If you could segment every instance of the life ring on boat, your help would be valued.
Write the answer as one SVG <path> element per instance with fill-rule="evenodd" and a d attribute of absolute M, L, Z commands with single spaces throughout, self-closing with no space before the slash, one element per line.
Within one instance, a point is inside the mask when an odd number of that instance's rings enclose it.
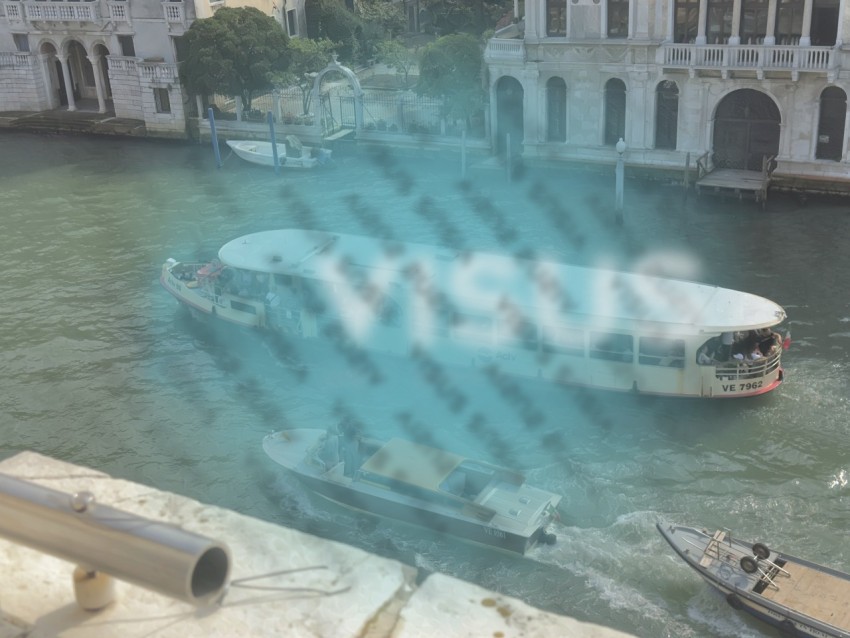
<path fill-rule="evenodd" d="M 717 575 L 723 580 L 729 580 L 732 575 L 732 570 L 728 565 L 724 564 L 719 567 L 717 571 Z"/>
<path fill-rule="evenodd" d="M 755 556 L 759 559 L 767 559 L 770 555 L 770 551 L 768 547 L 762 543 L 758 542 L 753 544 L 752 549 Z"/>
<path fill-rule="evenodd" d="M 751 574 L 756 572 L 758 568 L 756 560 L 752 557 L 748 556 L 745 556 L 740 559 L 740 565 L 744 572 Z"/>
<path fill-rule="evenodd" d="M 743 608 L 743 604 L 740 599 L 737 595 L 733 593 L 729 593 L 726 597 L 726 601 L 733 609 L 740 610 Z"/>

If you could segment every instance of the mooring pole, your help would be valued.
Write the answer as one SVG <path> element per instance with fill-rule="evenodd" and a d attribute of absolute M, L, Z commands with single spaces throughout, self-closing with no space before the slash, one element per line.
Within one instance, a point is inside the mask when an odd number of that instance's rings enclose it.
<path fill-rule="evenodd" d="M 277 149 L 273 115 L 271 111 L 268 111 L 267 116 L 270 132 L 270 137 L 273 153 L 273 158 L 275 174 L 279 176 L 280 169 Z"/>
<path fill-rule="evenodd" d="M 208 110 L 208 116 L 211 132 L 211 140 L 216 160 L 217 168 L 221 169 L 222 164 L 216 129 L 213 110 L 211 106 Z"/>
<path fill-rule="evenodd" d="M 510 183 L 512 180 L 512 158 L 511 141 L 511 137 L 510 133 L 506 133 L 506 165 L 507 181 Z"/>
<path fill-rule="evenodd" d="M 461 133 L 461 174 L 462 178 L 466 178 L 466 128 L 464 127 Z"/>

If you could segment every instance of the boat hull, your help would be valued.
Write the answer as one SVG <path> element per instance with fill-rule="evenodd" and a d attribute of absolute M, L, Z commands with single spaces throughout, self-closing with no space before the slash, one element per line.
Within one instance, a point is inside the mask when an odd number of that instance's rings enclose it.
<path fill-rule="evenodd" d="M 283 468 L 285 472 L 296 479 L 306 488 L 320 497 L 349 509 L 382 518 L 401 522 L 509 553 L 522 555 L 539 543 L 553 542 L 554 538 L 545 529 L 554 520 L 559 497 L 550 494 L 552 507 L 535 516 L 523 534 L 509 529 L 492 520 L 479 519 L 473 514 L 464 513 L 463 509 L 448 507 L 373 483 L 365 476 L 345 477 L 339 465 L 330 469 L 320 468 L 308 461 L 311 451 L 325 432 L 306 430 L 289 430 L 267 436 L 263 442 L 264 451 Z M 537 488 L 526 488 L 537 492 Z"/>
<path fill-rule="evenodd" d="M 844 600 L 836 614 L 820 602 L 829 599 L 836 591 L 823 581 L 833 581 L 840 584 L 839 592 L 850 590 L 850 575 L 786 554 L 780 554 L 769 550 L 762 544 L 732 539 L 723 534 L 723 538 L 715 543 L 720 531 L 713 537 L 706 532 L 692 528 L 658 523 L 656 528 L 678 555 L 711 586 L 723 595 L 732 608 L 745 612 L 794 636 L 811 636 L 817 638 L 850 638 L 850 621 Z M 765 567 L 755 553 L 759 544 L 767 553 Z M 749 559 L 756 571 L 751 572 L 744 566 Z M 795 601 L 795 605 L 783 604 L 779 600 Z M 839 622 L 844 626 L 836 626 L 831 622 Z M 820 592 L 816 583 L 820 577 Z M 771 565 L 780 566 L 775 571 Z"/>
<path fill-rule="evenodd" d="M 238 157 L 251 163 L 263 166 L 274 167 L 274 149 L 271 142 L 263 142 L 244 140 L 227 140 L 227 144 Z M 330 151 L 326 149 L 319 149 L 316 153 L 316 157 L 313 157 L 313 149 L 309 147 L 303 147 L 301 157 L 293 157 L 286 154 L 286 146 L 282 143 L 276 144 L 278 157 L 278 165 L 283 168 L 308 169 L 313 168 L 325 162 L 330 156 Z"/>
<path fill-rule="evenodd" d="M 424 369 L 439 366 L 478 369 L 500 388 L 510 375 L 565 385 L 665 397 L 722 398 L 754 397 L 773 391 L 784 382 L 779 334 L 772 329 L 785 318 L 784 311 L 770 301 L 744 293 L 673 281 L 673 290 L 696 290 L 692 307 L 701 308 L 711 300 L 703 290 L 716 291 L 725 306 L 738 303 L 754 310 L 738 312 L 739 331 L 713 317 L 711 330 L 684 321 L 678 314 L 667 329 L 636 316 L 619 320 L 617 327 L 596 327 L 614 319 L 591 320 L 593 305 L 559 315 L 546 298 L 528 292 L 544 284 L 527 277 L 534 264 L 499 256 L 480 255 L 481 265 L 473 266 L 435 248 L 409 244 L 390 254 L 370 238 L 286 229 L 248 235 L 226 243 L 219 252 L 220 261 L 235 274 L 262 281 L 261 288 L 240 293 L 231 286 L 192 284 L 173 276 L 173 270 L 190 266 L 171 260 L 164 265 L 161 280 L 170 294 L 198 311 L 238 325 L 259 328 L 298 341 L 326 344 L 352 360 L 364 361 L 360 353 L 406 357 Z M 769 352 L 760 358 L 745 358 L 730 345 L 706 365 L 697 354 L 716 341 L 719 354 L 723 335 L 754 334 L 765 329 L 771 334 Z M 499 316 L 509 311 L 493 300 L 495 285 L 481 273 L 492 261 L 503 275 L 505 291 L 517 297 L 516 308 L 529 316 L 521 321 Z M 574 283 L 577 290 L 596 285 L 602 275 L 568 266 L 548 264 L 551 280 Z M 377 301 L 367 303 L 338 262 L 347 254 L 373 286 Z M 518 338 L 512 322 L 526 325 L 528 338 Z M 445 308 L 427 300 L 445 295 Z M 647 283 L 632 284 L 640 291 Z M 376 250 L 387 263 L 372 255 Z"/>

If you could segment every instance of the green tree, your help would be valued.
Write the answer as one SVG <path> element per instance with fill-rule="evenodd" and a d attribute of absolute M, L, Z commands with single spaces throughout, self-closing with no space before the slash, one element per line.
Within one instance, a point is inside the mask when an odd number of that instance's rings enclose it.
<path fill-rule="evenodd" d="M 246 109 L 250 110 L 252 98 L 255 94 L 272 89 L 276 72 L 287 68 L 289 59 L 288 36 L 276 21 L 255 8 L 225 8 L 220 9 L 210 18 L 195 20 L 187 32 L 185 38 L 187 50 L 186 58 L 179 66 L 180 81 L 191 93 L 197 95 L 208 95 L 215 93 L 240 97 Z"/>
<path fill-rule="evenodd" d="M 489 28 L 494 28 L 499 19 L 507 13 L 513 11 L 513 0 L 420 0 L 421 6 L 431 20 L 430 28 L 439 34 L 468 33 L 480 35 Z"/>
<path fill-rule="evenodd" d="M 383 38 L 392 39 L 405 32 L 407 25 L 407 20 L 399 3 L 394 3 L 387 0 L 361 0 L 357 5 L 357 15 L 363 23 L 378 26 Z"/>
<path fill-rule="evenodd" d="M 359 52 L 359 36 L 362 31 L 362 26 L 356 16 L 343 5 L 342 0 L 306 0 L 305 5 L 308 37 L 312 39 L 328 39 L 334 42 L 340 60 L 347 64 L 356 60 Z"/>
<path fill-rule="evenodd" d="M 307 38 L 295 38 L 289 41 L 290 61 L 288 69 L 285 73 L 279 75 L 276 83 L 282 86 L 298 86 L 301 91 L 303 114 L 307 115 L 309 111 L 315 74 L 323 69 L 331 62 L 335 48 L 335 43 L 327 39 L 312 40 Z"/>
<path fill-rule="evenodd" d="M 460 119 L 466 122 L 471 115 L 481 109 L 484 99 L 484 92 L 481 84 L 483 56 L 482 49 L 476 37 L 468 34 L 455 34 L 441 37 L 427 46 L 424 50 L 419 63 L 419 80 L 416 87 L 417 93 L 443 98 L 444 104 L 444 116 L 453 119 Z"/>
<path fill-rule="evenodd" d="M 391 68 L 403 75 L 404 88 L 408 88 L 410 72 L 416 67 L 418 55 L 414 50 L 408 48 L 401 42 L 397 40 L 387 40 L 377 44 L 377 59 Z"/>

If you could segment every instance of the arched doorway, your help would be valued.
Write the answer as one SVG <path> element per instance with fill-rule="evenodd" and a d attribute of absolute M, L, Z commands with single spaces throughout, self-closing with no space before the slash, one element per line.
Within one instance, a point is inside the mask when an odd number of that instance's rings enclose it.
<path fill-rule="evenodd" d="M 604 133 L 604 143 L 608 146 L 614 146 L 621 138 L 625 139 L 626 135 L 625 129 L 626 115 L 626 84 L 621 80 L 614 78 L 608 81 L 605 86 L 605 110 Z"/>
<path fill-rule="evenodd" d="M 505 154 L 507 147 L 507 136 L 510 135 L 510 146 L 512 155 L 521 155 L 521 145 L 524 139 L 523 110 L 523 104 L 524 92 L 521 83 L 515 78 L 508 76 L 503 76 L 497 81 L 496 88 L 496 148 L 499 155 Z"/>
<path fill-rule="evenodd" d="M 97 44 L 93 50 L 95 56 L 97 56 L 102 83 L 103 97 L 108 100 L 112 98 L 112 92 L 109 78 L 108 61 L 109 50 L 104 44 Z"/>
<path fill-rule="evenodd" d="M 63 105 L 67 105 L 67 99 L 65 95 L 64 80 L 60 63 L 56 56 L 57 50 L 53 43 L 47 42 L 43 42 L 39 47 L 39 51 L 43 64 L 42 71 L 44 75 L 44 82 L 49 101 L 49 107 L 52 109 Z"/>
<path fill-rule="evenodd" d="M 729 94 L 721 100 L 716 110 L 713 140 L 713 162 L 716 167 L 751 170 L 762 170 L 763 158 L 777 155 L 779 149 L 780 127 L 781 120 L 778 108 L 774 102 L 767 94 L 751 89 L 739 89 Z"/>
<path fill-rule="evenodd" d="M 821 94 L 816 155 L 816 159 L 824 159 L 840 161 L 842 156 L 847 102 L 846 92 L 838 87 L 832 86 L 824 89 Z"/>
<path fill-rule="evenodd" d="M 566 142 L 566 85 L 564 80 L 559 77 L 553 77 L 548 80 L 546 85 L 547 105 L 547 140 L 557 142 Z"/>
<path fill-rule="evenodd" d="M 658 84 L 656 90 L 656 114 L 655 149 L 670 149 L 675 150 L 677 145 L 678 105 L 679 92 L 676 82 L 665 80 Z"/>
<path fill-rule="evenodd" d="M 332 61 L 325 68 L 315 75 L 310 95 L 309 105 L 319 110 L 319 123 L 322 129 L 322 135 L 327 136 L 346 129 L 352 129 L 358 133 L 363 126 L 363 91 L 358 78 L 354 72 L 346 66 L 339 64 L 335 53 Z M 342 75 L 347 81 L 352 95 L 338 95 L 338 103 L 332 100 L 330 94 L 323 94 L 321 88 L 323 80 L 328 73 L 335 75 Z"/>

